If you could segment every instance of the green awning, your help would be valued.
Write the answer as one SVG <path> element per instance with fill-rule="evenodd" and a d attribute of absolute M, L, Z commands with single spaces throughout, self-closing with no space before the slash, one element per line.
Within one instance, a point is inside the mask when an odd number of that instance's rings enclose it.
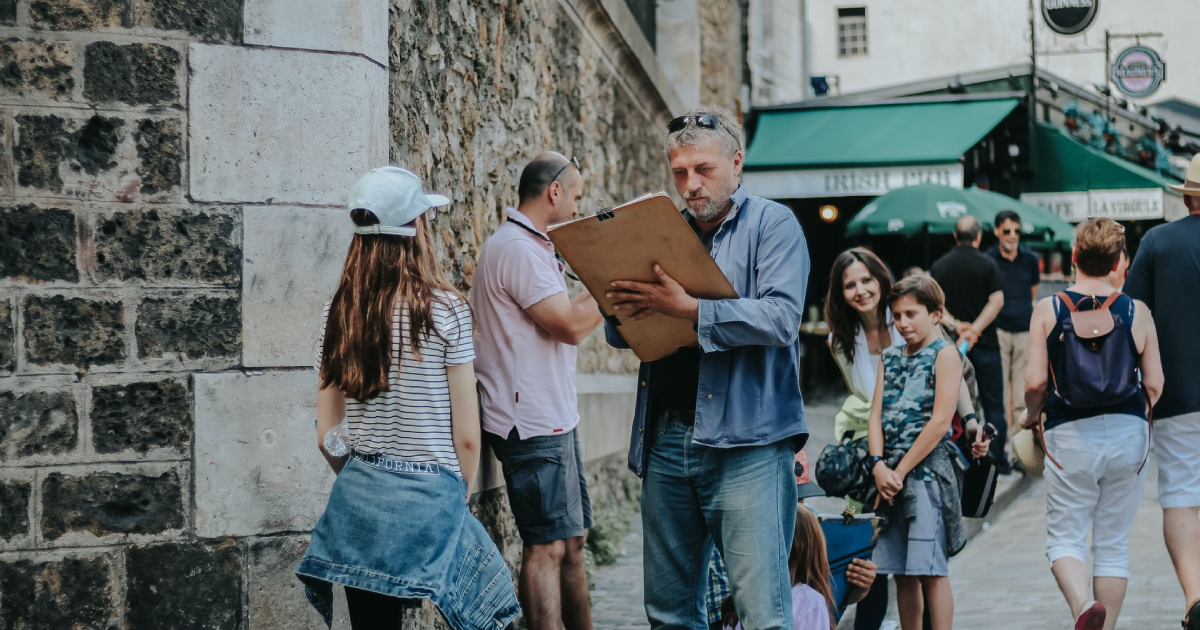
<path fill-rule="evenodd" d="M 1034 175 L 1025 193 L 1051 193 L 1105 190 L 1167 188 L 1172 182 L 1153 171 L 1095 149 L 1077 140 L 1058 128 L 1039 122 L 1037 130 L 1037 152 L 1034 158 L 1036 163 Z"/>
<path fill-rule="evenodd" d="M 747 152 L 745 164 L 747 169 L 790 169 L 869 166 L 894 166 L 956 162 L 1013 111 L 1019 101 L 1013 97 L 993 100 L 854 105 L 784 111 L 764 111 L 759 115 L 755 134 Z"/>

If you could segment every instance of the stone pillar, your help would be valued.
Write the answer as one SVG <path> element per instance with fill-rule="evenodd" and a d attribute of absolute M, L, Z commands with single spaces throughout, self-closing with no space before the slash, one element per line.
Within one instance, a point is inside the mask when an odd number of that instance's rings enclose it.
<path fill-rule="evenodd" d="M 333 294 L 350 236 L 344 204 L 348 189 L 363 172 L 391 161 L 412 168 L 455 201 L 435 222 L 441 258 L 460 287 L 468 290 L 480 246 L 515 200 L 519 171 L 535 153 L 553 148 L 583 160 L 585 208 L 670 187 L 661 145 L 662 125 L 679 101 L 623 4 L 612 0 L 536 0 L 488 5 L 462 0 L 420 4 L 369 0 L 0 0 L 0 67 L 13 69 L 0 84 L 0 546 L 0 623 L 22 627 L 318 629 L 323 626 L 292 573 L 334 479 L 315 449 L 315 344 L 323 303 Z M 636 358 L 608 347 L 597 333 L 579 349 L 581 436 L 602 540 L 614 540 L 637 492 L 623 464 L 636 386 Z M 493 459 L 471 505 L 515 567 L 521 547 Z M 427 609 L 409 621 L 432 628 L 434 615 Z"/>
<path fill-rule="evenodd" d="M 703 82 L 701 72 L 701 33 L 699 17 L 698 0 L 672 0 L 657 3 L 657 57 L 669 83 L 673 86 L 684 107 L 691 109 L 701 105 L 701 86 Z"/>
<path fill-rule="evenodd" d="M 135 630 L 166 627 L 321 628 L 291 573 L 324 502 L 332 477 L 314 456 L 312 345 L 323 302 L 332 291 L 348 238 L 342 209 L 345 192 L 361 172 L 387 162 L 387 0 L 308 1 L 232 0 L 13 0 L 0 4 L 0 64 L 15 70 L 0 88 L 0 546 L 0 608 L 8 625 L 37 628 L 67 624 Z"/>

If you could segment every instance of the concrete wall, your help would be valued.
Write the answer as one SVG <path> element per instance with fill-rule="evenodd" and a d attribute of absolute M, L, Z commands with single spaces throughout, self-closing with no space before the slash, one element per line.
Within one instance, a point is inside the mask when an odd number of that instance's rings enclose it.
<path fill-rule="evenodd" d="M 748 23 L 748 57 L 752 79 L 751 101 L 756 107 L 802 100 L 808 92 L 808 80 L 805 74 L 803 50 L 805 45 L 801 10 L 804 3 L 793 0 L 756 0 L 749 5 Z"/>
<path fill-rule="evenodd" d="M 925 79 L 1028 62 L 1030 49 L 1027 1 L 1017 0 L 989 3 L 942 0 L 862 0 L 850 3 L 831 0 L 806 0 L 809 66 L 812 75 L 840 75 L 841 92 L 848 93 Z M 1200 76 L 1188 70 L 1200 63 L 1200 44 L 1194 34 L 1196 3 L 1191 0 L 1162 0 L 1147 3 L 1136 0 L 1104 0 L 1092 25 L 1082 34 L 1067 36 L 1052 33 L 1038 14 L 1036 22 L 1038 51 L 1100 49 L 1096 54 L 1039 56 L 1039 66 L 1080 85 L 1102 84 L 1108 75 L 1103 54 L 1105 28 L 1115 33 L 1161 32 L 1165 37 L 1144 39 L 1143 43 L 1158 51 L 1168 65 L 1167 80 L 1156 94 L 1139 102 L 1154 102 L 1173 97 L 1200 101 Z M 837 7 L 867 7 L 869 53 L 866 57 L 839 58 L 837 46 Z M 1133 39 L 1113 42 L 1113 55 L 1132 43 Z"/>
<path fill-rule="evenodd" d="M 480 246 L 515 199 L 516 180 L 525 162 L 542 149 L 556 149 L 583 160 L 585 207 L 670 187 L 661 147 L 662 126 L 681 103 L 621 0 L 466 1 L 350 0 L 9 0 L 0 9 L 0 191 L 0 627 L 320 628 L 292 573 L 333 480 L 313 445 L 315 378 L 311 365 L 321 307 L 333 291 L 350 234 L 342 206 L 347 189 L 362 172 L 389 161 L 411 167 L 455 201 L 435 222 L 443 261 L 466 290 Z M 624 468 L 637 364 L 631 353 L 613 351 L 595 334 L 580 347 L 581 435 L 597 513 L 597 556 L 619 530 L 638 492 Z M 472 505 L 515 568 L 521 550 L 496 465 L 489 459 Z M 426 608 L 411 615 L 418 626 L 436 625 L 436 615 Z M 711 94 L 732 94 L 723 82 Z"/>

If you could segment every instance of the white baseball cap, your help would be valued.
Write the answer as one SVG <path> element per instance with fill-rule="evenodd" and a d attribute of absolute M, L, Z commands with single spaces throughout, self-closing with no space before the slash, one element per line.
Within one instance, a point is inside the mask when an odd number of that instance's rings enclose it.
<path fill-rule="evenodd" d="M 410 171 L 392 166 L 385 166 L 373 170 L 359 179 L 352 189 L 348 201 L 348 210 L 364 209 L 374 213 L 380 224 L 367 226 L 355 226 L 354 234 L 381 234 L 416 237 L 416 227 L 408 225 L 431 208 L 447 205 L 451 202 L 447 197 L 435 194 L 427 194 L 423 191 L 421 179 Z"/>

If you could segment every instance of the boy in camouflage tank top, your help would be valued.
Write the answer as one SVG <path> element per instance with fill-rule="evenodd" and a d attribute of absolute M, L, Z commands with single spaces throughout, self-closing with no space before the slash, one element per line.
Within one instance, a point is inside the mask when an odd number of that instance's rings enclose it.
<path fill-rule="evenodd" d="M 903 509 L 891 509 L 892 520 L 880 536 L 874 553 L 879 573 L 894 575 L 897 588 L 897 601 L 903 630 L 922 630 L 923 599 L 928 599 L 933 630 L 950 630 L 953 618 L 953 602 L 948 575 L 948 536 L 941 487 L 932 470 L 923 464 L 949 434 L 964 366 L 956 349 L 942 338 L 937 325 L 944 311 L 944 292 L 928 274 L 901 279 L 888 297 L 896 327 L 906 343 L 883 350 L 870 418 L 868 470 L 874 475 L 880 501 L 900 507 L 899 501 L 912 502 Z"/>

